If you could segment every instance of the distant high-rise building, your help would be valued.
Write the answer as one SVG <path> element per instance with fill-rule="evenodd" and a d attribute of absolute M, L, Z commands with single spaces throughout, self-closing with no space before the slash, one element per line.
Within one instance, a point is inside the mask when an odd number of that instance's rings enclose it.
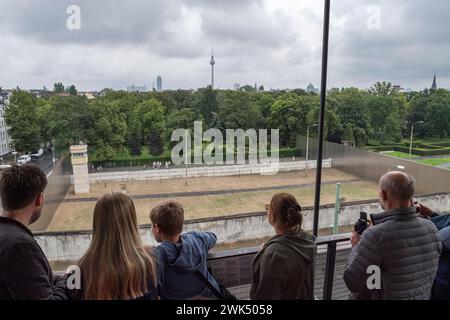
<path fill-rule="evenodd" d="M 211 67 L 211 88 L 214 89 L 214 68 L 215 62 L 214 57 L 213 50 L 212 48 L 211 55 L 210 63 Z"/>
<path fill-rule="evenodd" d="M 437 88 L 436 79 L 436 75 L 435 73 L 433 80 L 433 82 L 431 88 L 432 89 L 436 90 Z"/>
<path fill-rule="evenodd" d="M 235 90 L 239 90 L 240 88 L 240 84 L 239 83 L 235 83 L 234 85 L 233 83 L 233 89 Z"/>
<path fill-rule="evenodd" d="M 161 76 L 157 76 L 156 84 L 157 88 L 156 86 L 157 91 L 162 91 L 162 78 Z"/>

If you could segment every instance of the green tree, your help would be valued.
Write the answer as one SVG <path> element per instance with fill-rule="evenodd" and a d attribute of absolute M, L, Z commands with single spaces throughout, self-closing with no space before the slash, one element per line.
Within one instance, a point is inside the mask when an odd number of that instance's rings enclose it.
<path fill-rule="evenodd" d="M 141 116 L 137 108 L 133 108 L 129 113 L 127 121 L 127 144 L 130 150 L 132 155 L 140 155 L 142 147 L 143 141 L 143 130 L 142 125 Z"/>
<path fill-rule="evenodd" d="M 78 93 L 78 92 L 75 86 L 73 85 L 69 86 L 67 89 L 67 93 L 69 93 L 71 95 L 77 95 Z"/>
<path fill-rule="evenodd" d="M 156 155 L 161 154 L 164 150 L 164 144 L 162 140 L 165 131 L 166 125 L 165 114 L 163 105 L 157 100 L 153 98 L 142 102 L 137 106 L 142 119 L 143 135 L 146 138 L 151 154 Z"/>
<path fill-rule="evenodd" d="M 90 106 L 90 110 L 93 118 L 92 130 L 88 130 L 88 141 L 95 151 L 95 155 L 98 160 L 112 160 L 116 154 L 123 153 L 127 131 L 127 126 L 124 114 L 120 112 L 120 108 L 118 102 L 115 100 L 110 100 L 106 97 L 102 97 L 93 101 Z"/>
<path fill-rule="evenodd" d="M 407 123 L 407 127 L 405 131 L 405 135 L 409 134 L 409 131 L 412 123 L 414 123 L 427 120 L 427 112 L 428 106 L 430 93 L 427 89 L 426 91 L 417 92 L 412 95 L 409 102 L 409 110 L 406 117 Z M 430 127 L 429 130 L 426 130 L 426 126 L 419 126 L 414 129 L 415 135 L 422 138 L 426 136 L 426 135 L 430 136 L 432 133 L 432 124 L 428 122 L 427 126 Z"/>
<path fill-rule="evenodd" d="M 341 136 L 342 132 L 342 128 L 340 119 L 336 111 L 336 101 L 331 98 L 327 98 L 327 102 L 325 111 L 324 124 L 324 136 L 328 138 L 326 140 L 335 141 L 334 136 L 337 135 Z M 319 111 L 320 107 L 319 102 L 320 102 L 318 96 L 311 105 L 311 108 L 306 118 L 306 125 L 308 126 L 318 124 L 319 120 Z M 310 132 L 311 136 L 314 136 L 314 132 L 318 132 L 316 127 L 313 131 Z M 340 142 L 339 138 L 336 142 Z"/>
<path fill-rule="evenodd" d="M 37 100 L 31 93 L 19 90 L 18 91 L 14 91 L 9 104 L 5 109 L 5 113 L 4 115 L 6 123 L 9 127 L 8 132 L 14 143 L 16 151 L 23 153 L 32 151 L 39 148 L 41 141 L 41 133 L 37 107 Z"/>
<path fill-rule="evenodd" d="M 264 128 L 266 124 L 260 110 L 255 101 L 251 98 L 250 94 L 242 91 L 233 91 L 230 90 L 222 92 L 221 103 L 218 118 L 220 121 L 221 129 L 237 129 L 239 128 L 245 130 L 252 128 L 253 129 Z"/>
<path fill-rule="evenodd" d="M 368 108 L 370 115 L 370 122 L 373 129 L 373 133 L 372 137 L 383 142 L 400 142 L 404 119 L 406 113 L 404 97 L 397 97 L 392 95 L 390 96 L 371 96 L 368 100 Z"/>
<path fill-rule="evenodd" d="M 298 134 L 306 135 L 307 125 L 307 116 L 318 102 L 317 96 L 307 95 L 303 96 L 299 96 L 293 93 L 287 93 L 278 97 L 273 104 L 271 110 L 271 114 L 269 120 L 270 127 L 276 129 L 277 127 L 280 131 L 280 145 L 285 146 L 294 147 L 296 143 L 296 138 Z"/>
<path fill-rule="evenodd" d="M 398 92 L 398 88 L 393 87 L 392 83 L 390 82 L 382 81 L 384 82 L 377 82 L 373 85 L 371 87 L 369 90 L 369 93 L 374 95 L 381 96 L 385 96 L 393 94 Z"/>
<path fill-rule="evenodd" d="M 252 95 L 253 100 L 254 100 L 258 107 L 260 111 L 265 123 L 267 123 L 271 113 L 271 107 L 275 100 L 275 99 L 271 93 L 265 92 L 260 92 L 260 93 Z"/>
<path fill-rule="evenodd" d="M 63 84 L 60 82 L 56 83 L 54 83 L 54 88 L 53 90 L 55 94 L 56 92 L 56 94 L 65 92 L 65 88 Z"/>
<path fill-rule="evenodd" d="M 45 135 L 46 138 L 52 141 L 56 149 L 60 152 L 68 150 L 69 146 L 80 141 L 87 142 L 87 131 L 94 123 L 93 119 L 88 106 L 88 102 L 85 97 L 73 96 L 63 97 L 65 96 L 54 96 L 49 100 L 49 105 L 44 107 L 42 110 L 41 118 L 46 119 L 43 123 L 47 131 Z"/>
<path fill-rule="evenodd" d="M 217 91 L 208 86 L 207 88 L 201 90 L 200 93 L 201 97 L 197 104 L 197 108 L 202 115 L 205 122 L 208 127 L 211 127 L 215 121 L 219 110 L 219 103 L 217 97 Z"/>
<path fill-rule="evenodd" d="M 370 114 L 368 108 L 368 93 L 356 88 L 345 88 L 337 92 L 333 92 L 329 94 L 330 98 L 336 99 L 336 112 L 339 117 L 341 122 L 344 127 L 346 126 L 351 130 L 357 144 L 365 144 L 372 135 L 372 129 L 370 123 Z"/>
<path fill-rule="evenodd" d="M 241 91 L 248 92 L 256 92 L 255 86 L 253 86 L 247 84 L 247 85 L 242 86 L 238 89 Z"/>
<path fill-rule="evenodd" d="M 427 105 L 426 121 L 425 125 L 430 129 L 433 134 L 438 136 L 441 138 L 448 137 L 450 134 L 450 91 L 442 89 L 438 89 L 436 90 L 432 90 Z"/>

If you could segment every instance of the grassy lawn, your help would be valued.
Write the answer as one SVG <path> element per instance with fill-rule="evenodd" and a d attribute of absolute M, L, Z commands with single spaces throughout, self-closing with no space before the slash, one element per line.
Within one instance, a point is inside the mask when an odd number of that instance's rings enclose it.
<path fill-rule="evenodd" d="M 283 186 L 282 190 L 265 190 L 230 194 L 210 195 L 174 198 L 182 203 L 184 207 L 186 220 L 198 218 L 226 216 L 243 213 L 264 211 L 264 206 L 276 192 L 288 192 L 294 194 L 302 206 L 311 206 L 314 202 L 314 185 L 310 184 L 300 187 L 292 187 L 296 183 L 313 182 L 314 175 L 312 173 L 308 178 L 302 176 L 302 171 L 296 174 L 292 172 L 268 177 L 264 176 L 218 177 L 214 179 L 198 178 L 191 179 L 186 189 L 182 179 L 167 180 L 162 183 L 156 181 L 146 184 L 145 182 L 129 183 L 128 194 L 150 194 L 182 191 L 225 190 L 237 187 L 241 188 L 269 186 Z M 77 202 L 63 202 L 47 230 L 52 231 L 92 229 L 92 214 L 95 202 Z M 348 181 L 352 176 L 338 172 L 333 169 L 326 169 L 324 180 L 339 180 L 342 184 L 342 196 L 347 201 L 373 199 L 377 197 L 377 186 L 375 182 L 361 181 Z M 136 207 L 139 225 L 149 223 L 148 216 L 151 208 L 166 197 L 162 194 L 160 198 L 139 199 L 134 201 Z M 322 185 L 321 204 L 331 204 L 335 202 L 335 193 L 336 187 L 334 183 Z M 116 183 L 104 190 L 104 185 L 94 185 L 91 196 L 97 197 L 111 189 L 116 189 Z"/>
<path fill-rule="evenodd" d="M 438 166 L 445 163 L 449 163 L 450 161 L 450 157 L 446 157 L 448 158 L 435 158 L 419 160 L 417 162 L 434 166 Z"/>

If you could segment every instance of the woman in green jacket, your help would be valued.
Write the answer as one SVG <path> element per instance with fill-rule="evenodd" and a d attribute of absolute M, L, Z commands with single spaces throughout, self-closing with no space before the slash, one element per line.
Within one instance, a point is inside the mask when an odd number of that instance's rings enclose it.
<path fill-rule="evenodd" d="M 313 236 L 305 232 L 301 228 L 303 216 L 301 212 L 301 208 L 294 196 L 286 193 L 279 193 L 274 195 L 269 205 L 266 205 L 267 215 L 267 220 L 274 228 L 276 235 L 264 244 L 262 249 L 255 257 L 253 261 L 253 276 L 250 297 L 257 300 L 301 300 L 314 299 L 313 285 L 314 267 L 317 249 Z"/>

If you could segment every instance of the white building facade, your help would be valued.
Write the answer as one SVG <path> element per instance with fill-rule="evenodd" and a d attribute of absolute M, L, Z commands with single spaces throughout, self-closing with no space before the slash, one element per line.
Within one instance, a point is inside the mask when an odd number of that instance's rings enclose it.
<path fill-rule="evenodd" d="M 9 92 L 0 89 L 0 157 L 1 157 L 13 151 L 13 145 L 11 140 L 8 134 L 8 132 L 5 119 L 4 118 L 5 107 L 6 107 L 9 101 Z"/>

